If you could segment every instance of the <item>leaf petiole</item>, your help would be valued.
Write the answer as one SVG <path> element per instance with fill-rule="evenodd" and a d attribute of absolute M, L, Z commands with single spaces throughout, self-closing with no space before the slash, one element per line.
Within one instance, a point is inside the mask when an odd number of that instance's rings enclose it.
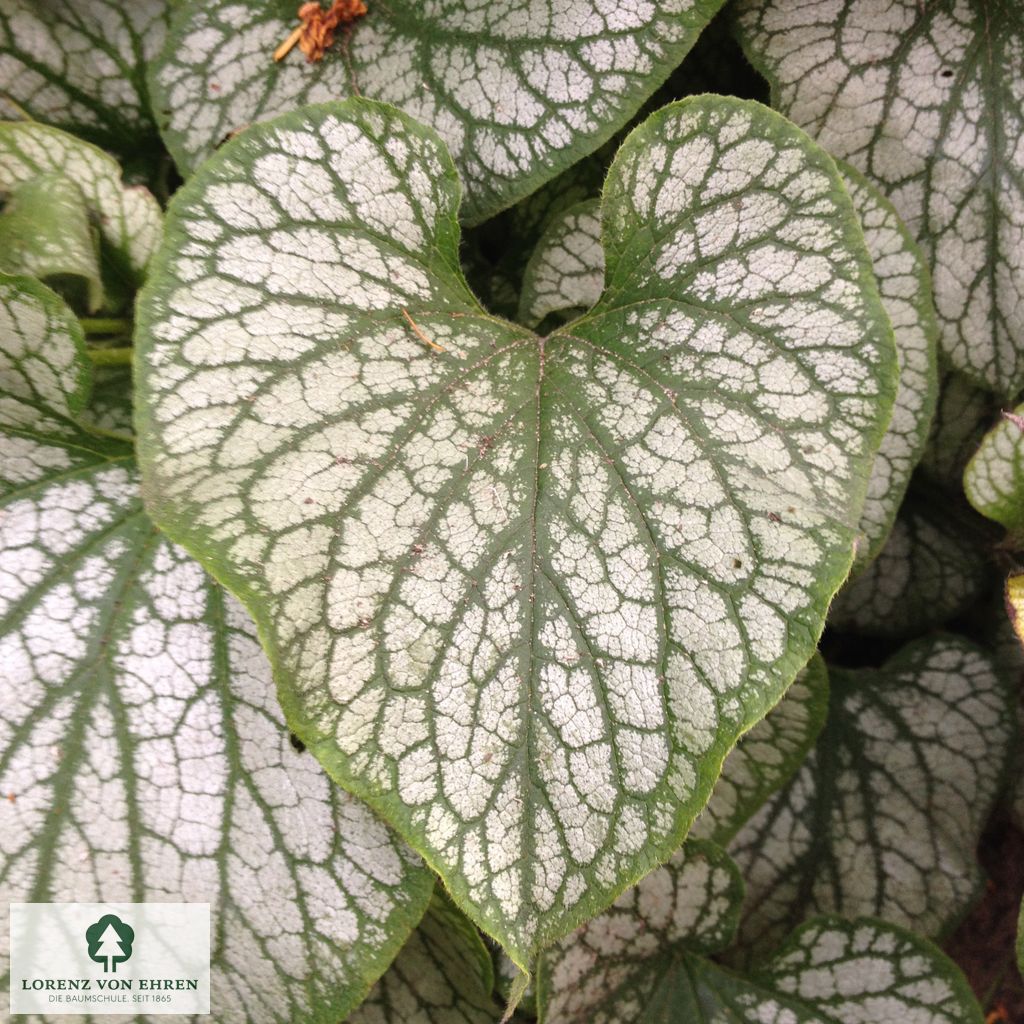
<path fill-rule="evenodd" d="M 80 318 L 79 323 L 87 336 L 111 335 L 123 333 L 128 334 L 131 330 L 131 321 L 126 318 L 99 318 Z"/>
<path fill-rule="evenodd" d="M 131 365 L 133 349 L 129 347 L 120 347 L 118 348 L 89 348 L 89 356 L 94 366 L 99 366 Z"/>

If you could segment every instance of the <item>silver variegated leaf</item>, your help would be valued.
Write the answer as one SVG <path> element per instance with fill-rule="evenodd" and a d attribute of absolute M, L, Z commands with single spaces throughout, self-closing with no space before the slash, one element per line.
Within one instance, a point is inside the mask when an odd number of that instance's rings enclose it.
<path fill-rule="evenodd" d="M 495 1024 L 502 1019 L 503 1007 L 496 1001 L 494 992 L 495 980 L 492 960 L 476 928 L 444 897 L 436 895 L 417 929 L 412 934 L 391 966 L 364 1002 L 348 1020 L 350 1024 Z"/>
<path fill-rule="evenodd" d="M 899 386 L 891 420 L 873 469 L 863 514 L 853 573 L 859 572 L 877 556 L 891 530 L 914 469 L 923 453 L 937 401 L 938 375 L 936 341 L 938 330 L 932 299 L 929 275 L 918 248 L 891 205 L 869 181 L 848 165 L 839 166 L 863 229 L 883 303 L 894 332 L 899 369 Z"/>
<path fill-rule="evenodd" d="M 862 515 L 853 572 L 857 573 L 876 556 L 888 535 L 916 464 L 922 455 L 935 407 L 937 386 L 936 324 L 928 275 L 918 250 L 889 202 L 852 167 L 839 167 L 863 229 L 883 303 L 894 332 L 900 378 L 892 418 L 875 462 Z M 525 271 L 518 321 L 534 328 L 552 314 L 564 319 L 597 303 L 603 287 L 604 267 L 599 203 L 595 199 L 563 211 L 547 226 Z"/>
<path fill-rule="evenodd" d="M 145 66 L 162 48 L 173 0 L 5 0 L 0 7 L 0 118 L 17 118 L 28 114 L 32 119 L 56 126 L 121 152 L 137 150 L 142 135 L 155 134 L 145 79 Z"/>
<path fill-rule="evenodd" d="M 96 312 L 101 306 L 104 298 L 98 248 L 83 195 L 73 180 L 58 171 L 32 176 L 7 189 L 0 218 L 0 270 L 11 275 L 28 275 L 44 281 L 59 291 L 76 307 L 88 312 Z"/>
<path fill-rule="evenodd" d="M 640 1020 L 664 1010 L 666 999 L 658 999 L 661 979 L 678 964 L 683 970 L 727 945 L 737 925 L 744 884 L 734 864 L 719 847 L 693 839 L 669 859 L 620 896 L 611 907 L 540 955 L 537 975 L 539 1019 L 544 1022 L 612 1022 Z"/>
<path fill-rule="evenodd" d="M 604 212 L 609 288 L 589 316 L 544 339 L 481 311 L 458 272 L 457 174 L 437 135 L 393 109 L 363 101 L 309 108 L 243 134 L 198 172 L 171 204 L 169 238 L 139 305 L 140 443 L 147 501 L 158 522 L 246 601 L 269 647 L 291 725 L 339 781 L 369 801 L 439 870 L 455 900 L 525 968 L 537 948 L 595 912 L 679 845 L 733 741 L 773 705 L 811 655 L 829 600 L 848 570 L 868 474 L 893 401 L 895 353 L 855 218 L 829 159 L 783 119 L 754 103 L 701 97 L 662 110 L 629 138 L 605 183 Z"/>
<path fill-rule="evenodd" d="M 960 972 L 940 951 L 916 935 L 877 921 L 818 918 L 797 930 L 773 957 L 746 973 L 729 970 L 707 957 L 729 940 L 742 897 L 742 883 L 736 867 L 717 848 L 692 840 L 663 867 L 656 869 L 608 910 L 544 953 L 538 970 L 538 1006 L 540 1024 L 694 1024 L 882 1024 L 981 1024 L 981 1012 Z"/>
<path fill-rule="evenodd" d="M 561 314 L 563 320 L 570 319 L 572 313 L 588 310 L 600 299 L 604 282 L 604 253 L 601 241 L 600 202 L 594 198 L 576 205 L 558 215 L 544 231 L 525 270 L 517 319 L 526 326 L 537 328 L 550 314 Z"/>
<path fill-rule="evenodd" d="M 209 901 L 213 914 L 212 1006 L 219 1022 L 333 1022 L 359 1002 L 399 949 L 429 901 L 433 878 L 420 862 L 365 806 L 336 787 L 309 754 L 294 750 L 275 695 L 270 669 L 247 614 L 186 554 L 159 535 L 142 509 L 130 446 L 89 434 L 74 421 L 86 397 L 88 363 L 75 320 L 55 294 L 27 279 L 0 278 L 0 589 L 0 736 L 0 883 L 7 901 Z"/>
<path fill-rule="evenodd" d="M 515 319 L 519 308 L 524 273 L 538 240 L 552 222 L 567 209 L 599 194 L 608 166 L 617 146 L 615 137 L 592 154 L 579 161 L 526 197 L 489 220 L 463 232 L 463 269 L 474 292 L 489 311 L 510 319 Z"/>
<path fill-rule="evenodd" d="M 814 744 L 826 720 L 828 705 L 828 673 L 824 660 L 816 654 L 773 710 L 741 738 L 727 758 L 708 803 L 694 823 L 689 835 L 726 845 L 743 824 L 762 806 L 769 796 L 783 786 L 798 769 Z"/>
<path fill-rule="evenodd" d="M 748 56 L 772 84 L 772 102 L 836 156 L 854 164 L 887 194 L 929 256 L 944 349 L 955 367 L 1004 396 L 1014 397 L 1024 386 L 1024 132 L 1024 14 L 1014 0 L 742 0 L 737 11 L 740 36 Z"/>
<path fill-rule="evenodd" d="M 81 432 L 74 421 L 88 401 L 90 386 L 90 365 L 85 355 L 85 342 L 79 322 L 55 293 L 32 278 L 0 274 L 0 423 L 7 432 L 37 433 L 69 439 L 77 438 Z M 6 488 L 21 482 L 32 482 L 46 465 L 45 457 L 36 463 L 21 463 L 12 448 L 3 462 L 3 478 Z M 63 469 L 67 464 L 55 454 L 50 468 Z"/>
<path fill-rule="evenodd" d="M 113 434 L 130 440 L 134 432 L 132 406 L 132 375 L 130 366 L 102 365 L 93 368 L 93 385 L 89 404 L 78 420 L 95 432 Z"/>
<path fill-rule="evenodd" d="M 816 746 L 794 778 L 743 827 L 730 846 L 748 889 L 740 935 L 746 948 L 770 949 L 797 923 L 816 913 L 876 916 L 930 936 L 938 936 L 967 909 L 983 881 L 974 855 L 977 842 L 1001 783 L 1013 730 L 1011 693 L 987 654 L 965 640 L 941 633 L 906 646 L 880 669 L 844 670 L 830 666 L 830 715 Z"/>
<path fill-rule="evenodd" d="M 858 576 L 841 589 L 829 611 L 829 624 L 842 631 L 873 636 L 909 637 L 946 624 L 970 608 L 991 585 L 990 547 L 995 538 L 989 536 L 983 520 L 973 514 L 960 497 L 917 484 L 905 500 L 881 553 Z"/>
<path fill-rule="evenodd" d="M 1001 420 L 984 438 L 965 470 L 963 479 L 964 489 L 968 499 L 978 512 L 1003 526 L 1018 543 L 1024 544 L 1024 403 L 1013 411 L 1004 413 Z"/>
<path fill-rule="evenodd" d="M 2 123 L 0 127 L 0 194 L 10 193 L 20 186 L 46 175 L 58 175 L 80 194 L 108 258 L 122 278 L 121 285 L 131 287 L 142 283 L 148 263 L 160 240 L 162 216 L 159 205 L 149 191 L 141 186 L 124 186 L 120 167 L 114 159 L 96 147 L 60 130 L 33 123 Z"/>
<path fill-rule="evenodd" d="M 152 85 L 164 139 L 183 172 L 191 172 L 229 133 L 303 105 L 359 95 L 393 104 L 437 130 L 451 150 L 466 188 L 463 216 L 469 222 L 481 221 L 513 203 L 599 146 L 627 121 L 684 56 L 723 0 L 667 0 L 621 4 L 595 0 L 494 0 L 486 4 L 451 0 L 426 6 L 369 0 L 368 11 L 318 64 L 306 63 L 297 48 L 277 64 L 271 56 L 295 25 L 296 0 L 183 0 L 177 7 L 164 54 L 153 70 Z"/>
<path fill-rule="evenodd" d="M 948 370 L 941 376 L 938 400 L 929 438 L 919 465 L 921 473 L 950 492 L 959 491 L 962 487 L 963 472 L 984 436 L 998 417 L 997 406 L 989 392 L 975 385 L 961 374 Z"/>

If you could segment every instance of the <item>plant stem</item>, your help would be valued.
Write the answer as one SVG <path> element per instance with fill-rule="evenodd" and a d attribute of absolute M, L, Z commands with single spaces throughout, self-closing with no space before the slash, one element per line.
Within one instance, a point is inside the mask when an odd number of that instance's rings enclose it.
<path fill-rule="evenodd" d="M 131 322 L 125 318 L 82 318 L 79 322 L 84 332 L 88 335 L 104 335 L 130 332 Z"/>
<path fill-rule="evenodd" d="M 129 347 L 121 348 L 89 348 L 89 357 L 95 366 L 131 365 L 133 349 Z"/>

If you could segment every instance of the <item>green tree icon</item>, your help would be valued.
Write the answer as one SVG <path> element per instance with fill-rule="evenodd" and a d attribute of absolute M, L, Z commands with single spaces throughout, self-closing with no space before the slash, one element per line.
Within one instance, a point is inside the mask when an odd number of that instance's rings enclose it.
<path fill-rule="evenodd" d="M 132 956 L 132 946 L 135 934 L 132 928 L 115 915 L 109 914 L 103 916 L 86 930 L 89 958 L 96 962 L 104 964 L 104 973 L 117 971 L 117 964 L 127 961 Z"/>

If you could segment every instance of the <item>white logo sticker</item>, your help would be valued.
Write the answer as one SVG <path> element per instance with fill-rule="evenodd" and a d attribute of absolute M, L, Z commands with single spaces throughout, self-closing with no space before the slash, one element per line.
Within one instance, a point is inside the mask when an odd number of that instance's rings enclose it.
<path fill-rule="evenodd" d="M 11 946 L 11 1014 L 210 1014 L 210 908 L 208 903 L 15 903 L 10 906 Z"/>

